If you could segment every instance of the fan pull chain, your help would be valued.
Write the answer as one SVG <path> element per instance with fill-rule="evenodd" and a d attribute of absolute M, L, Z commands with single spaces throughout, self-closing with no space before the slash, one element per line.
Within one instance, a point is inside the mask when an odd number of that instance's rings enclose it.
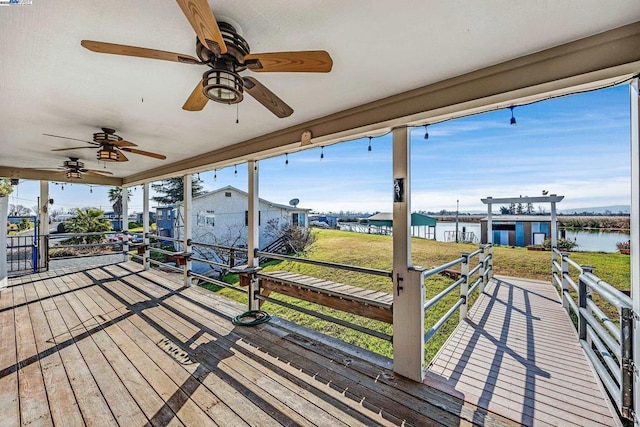
<path fill-rule="evenodd" d="M 239 124 L 239 105 L 237 102 L 236 107 L 237 112 L 236 110 L 237 115 L 236 120 L 236 124 Z"/>

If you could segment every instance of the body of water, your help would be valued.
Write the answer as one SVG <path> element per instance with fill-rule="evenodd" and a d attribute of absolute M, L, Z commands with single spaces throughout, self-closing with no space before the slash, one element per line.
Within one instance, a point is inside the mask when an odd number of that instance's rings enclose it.
<path fill-rule="evenodd" d="M 599 252 L 617 252 L 616 243 L 629 240 L 630 236 L 628 232 L 616 231 L 588 230 L 581 230 L 567 229 L 563 231 L 566 239 L 575 241 L 578 245 L 576 250 L 580 251 Z M 455 236 L 455 222 L 438 222 L 436 229 L 436 240 L 441 241 L 449 241 L 448 237 Z M 480 243 L 480 223 L 475 223 L 459 222 L 458 227 L 459 232 L 473 233 L 475 237 L 474 243 Z"/>

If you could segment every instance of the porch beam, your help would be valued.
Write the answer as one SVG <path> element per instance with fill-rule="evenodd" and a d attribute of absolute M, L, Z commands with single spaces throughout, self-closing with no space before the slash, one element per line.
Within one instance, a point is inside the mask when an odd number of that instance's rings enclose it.
<path fill-rule="evenodd" d="M 143 244 L 145 248 L 143 259 L 143 265 L 145 270 L 150 270 L 150 251 L 149 247 L 150 243 L 150 238 L 148 237 L 150 229 L 149 210 L 149 190 L 150 184 L 146 182 L 143 186 Z"/>
<path fill-rule="evenodd" d="M 123 235 L 123 261 L 125 262 L 129 260 L 128 252 L 129 246 L 127 238 L 128 230 L 128 204 L 129 188 L 124 186 L 121 189 L 121 212 L 120 216 L 121 226 L 121 231 Z"/>
<path fill-rule="evenodd" d="M 640 103 L 639 80 L 637 76 L 630 83 L 630 116 L 631 174 L 631 201 L 630 224 L 630 253 L 631 275 L 631 296 L 633 300 L 634 323 L 633 334 L 633 358 L 635 365 L 633 380 L 633 407 L 636 415 L 635 422 L 636 427 L 640 425 L 640 372 L 638 368 L 640 361 L 640 245 Z"/>
<path fill-rule="evenodd" d="M 245 160 L 259 159 L 276 155 L 302 147 L 302 134 L 307 131 L 312 133 L 311 145 L 326 144 L 364 135 L 376 130 L 386 129 L 410 123 L 420 123 L 443 120 L 545 98 L 550 95 L 568 94 L 584 84 L 584 89 L 592 89 L 609 83 L 613 80 L 637 73 L 640 66 L 640 22 L 638 22 L 582 39 L 398 94 L 254 138 L 242 141 L 226 147 L 126 177 L 123 182 L 131 185 L 211 168 L 215 166 L 223 166 Z"/>
<path fill-rule="evenodd" d="M 248 222 L 247 233 L 248 237 L 247 241 L 248 257 L 247 265 L 250 268 L 259 266 L 259 257 L 255 256 L 255 250 L 259 250 L 259 178 L 258 161 L 251 161 L 247 162 L 248 174 Z M 260 301 L 255 297 L 259 291 L 257 279 L 254 275 L 249 286 L 249 310 L 258 310 Z"/>
<path fill-rule="evenodd" d="M 183 253 L 190 253 L 192 248 L 191 249 L 192 231 L 191 227 L 192 217 L 192 183 L 190 174 L 183 175 L 183 206 L 184 210 L 183 217 L 183 223 L 184 227 L 183 234 Z M 192 279 L 189 274 L 192 267 L 192 262 L 189 256 L 187 259 L 183 268 L 184 285 L 189 288 L 192 284 Z"/>
<path fill-rule="evenodd" d="M 424 283 L 421 273 L 412 269 L 411 236 L 411 196 L 410 173 L 410 135 L 408 127 L 401 127 L 393 130 L 393 318 L 393 366 L 394 372 L 416 381 L 422 381 L 424 377 Z"/>
<path fill-rule="evenodd" d="M 48 211 L 49 207 L 49 182 L 45 180 L 40 180 L 40 191 L 38 211 L 37 213 L 38 217 L 38 225 L 39 229 L 38 231 L 39 241 L 37 242 L 38 246 L 38 269 L 42 264 L 47 265 L 48 263 L 45 259 L 48 255 L 48 241 L 47 237 L 49 234 L 49 215 Z"/>
<path fill-rule="evenodd" d="M 44 180 L 58 182 L 79 183 L 112 186 L 119 187 L 123 185 L 123 178 L 95 175 L 84 175 L 80 181 L 76 178 L 68 178 L 63 174 L 56 172 L 33 169 L 26 169 L 0 166 L 0 176 L 2 177 L 31 180 Z"/>

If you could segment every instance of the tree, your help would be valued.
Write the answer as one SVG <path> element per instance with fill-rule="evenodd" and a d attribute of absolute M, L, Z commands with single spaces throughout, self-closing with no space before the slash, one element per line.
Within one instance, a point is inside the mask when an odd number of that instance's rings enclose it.
<path fill-rule="evenodd" d="M 524 207 L 522 203 L 518 203 L 516 207 L 516 212 L 519 216 L 520 215 L 524 213 Z"/>
<path fill-rule="evenodd" d="M 32 212 L 29 208 L 22 205 L 16 205 L 10 204 L 9 207 L 9 216 L 27 216 Z"/>
<path fill-rule="evenodd" d="M 500 207 L 500 212 L 502 215 L 506 215 L 510 214 L 510 210 L 509 207 L 503 206 Z"/>
<path fill-rule="evenodd" d="M 114 187 L 109 190 L 108 195 L 109 200 L 112 204 L 113 211 L 118 215 L 122 225 L 122 210 L 123 206 L 122 203 L 123 187 Z M 131 197 L 131 190 L 127 189 L 127 200 L 130 201 Z"/>
<path fill-rule="evenodd" d="M 515 215 L 516 211 L 516 207 L 515 203 L 511 203 L 509 206 L 509 214 L 514 215 Z"/>
<path fill-rule="evenodd" d="M 83 208 L 85 209 L 75 208 L 75 217 L 69 219 L 65 224 L 65 231 L 71 233 L 81 233 L 106 232 L 111 230 L 112 226 L 109 220 L 103 217 L 104 213 L 102 210 L 93 208 Z M 96 235 L 94 236 L 84 236 L 72 239 L 69 239 L 74 243 L 90 243 L 104 241 L 104 235 Z"/>
<path fill-rule="evenodd" d="M 171 205 L 184 200 L 183 187 L 183 180 L 181 176 L 164 180 L 157 184 L 152 184 L 152 189 L 156 192 L 161 194 L 152 198 L 152 200 L 164 205 Z M 198 178 L 192 175 L 192 198 L 203 193 L 202 181 Z"/>

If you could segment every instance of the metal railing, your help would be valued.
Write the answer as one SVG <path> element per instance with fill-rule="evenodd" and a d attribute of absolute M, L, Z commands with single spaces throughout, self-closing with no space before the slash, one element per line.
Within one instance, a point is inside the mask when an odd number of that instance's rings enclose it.
<path fill-rule="evenodd" d="M 563 305 L 569 314 L 575 314 L 577 321 L 577 327 L 580 343 L 623 418 L 633 420 L 633 311 L 631 298 L 611 285 L 593 274 L 593 265 L 580 265 L 571 260 L 568 253 L 564 253 L 554 249 L 553 272 L 553 282 L 561 292 Z M 618 319 L 612 319 L 604 312 L 617 310 Z M 578 274 L 578 283 L 573 279 L 571 273 Z M 602 306 L 608 304 L 608 309 Z"/>
<path fill-rule="evenodd" d="M 493 257 L 491 244 L 487 244 L 479 246 L 479 249 L 473 252 L 462 252 L 461 257 L 427 271 L 423 272 L 423 278 L 425 279 L 437 274 L 447 271 L 456 266 L 460 266 L 459 278 L 435 296 L 425 302 L 423 308 L 425 317 L 430 309 L 440 302 L 453 291 L 459 288 L 459 297 L 444 315 L 439 318 L 429 330 L 424 333 L 424 342 L 427 343 L 442 327 L 451 317 L 455 312 L 459 310 L 460 322 L 466 318 L 468 310 L 468 300 L 475 290 L 479 288 L 479 293 L 483 292 L 486 285 L 493 275 Z M 471 266 L 472 259 L 477 256 L 479 260 L 475 266 Z"/>
<path fill-rule="evenodd" d="M 47 270 L 48 264 L 48 236 L 19 235 L 15 236 L 7 236 L 7 271 L 10 276 L 28 273 L 34 273 Z"/>

